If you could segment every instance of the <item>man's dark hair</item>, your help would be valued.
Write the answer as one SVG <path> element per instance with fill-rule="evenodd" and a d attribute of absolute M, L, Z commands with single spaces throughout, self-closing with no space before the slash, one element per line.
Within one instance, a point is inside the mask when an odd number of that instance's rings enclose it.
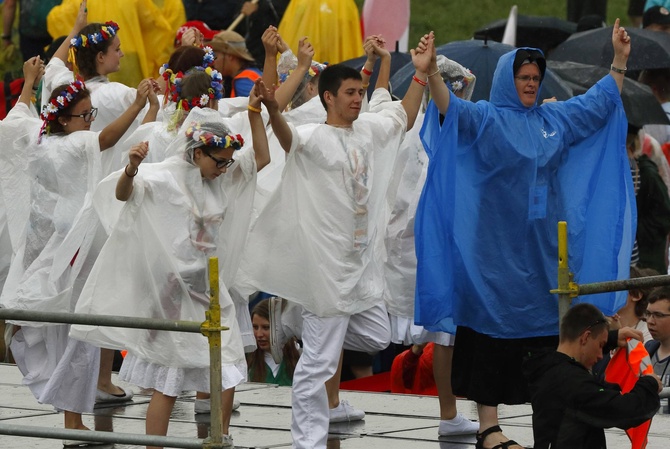
<path fill-rule="evenodd" d="M 642 318 L 647 308 L 648 300 L 650 294 L 654 287 L 637 287 L 629 289 L 629 293 L 635 296 L 639 296 L 639 300 L 634 303 L 634 310 L 635 314 L 638 318 Z M 630 279 L 632 279 L 660 275 L 656 270 L 649 268 L 639 268 L 631 266 L 630 269 Z"/>
<path fill-rule="evenodd" d="M 607 321 L 601 311 L 591 304 L 586 303 L 582 303 L 576 305 L 569 310 L 563 318 L 560 328 L 560 342 L 569 342 L 577 340 L 586 330 L 591 330 L 592 335 L 598 335 L 604 330 L 609 328 Z"/>
<path fill-rule="evenodd" d="M 648 298 L 648 303 L 651 304 L 661 300 L 665 300 L 670 301 L 670 286 L 662 286 L 654 289 L 650 294 Z"/>
<path fill-rule="evenodd" d="M 342 64 L 329 65 L 320 75 L 318 87 L 319 98 L 327 112 L 328 108 L 323 95 L 327 91 L 336 96 L 343 80 L 351 79 L 362 80 L 360 72 L 353 68 Z"/>

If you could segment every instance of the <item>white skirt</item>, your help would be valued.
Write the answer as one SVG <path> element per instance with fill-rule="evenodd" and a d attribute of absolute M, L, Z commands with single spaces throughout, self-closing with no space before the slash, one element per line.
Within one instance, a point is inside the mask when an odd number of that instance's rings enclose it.
<path fill-rule="evenodd" d="M 185 368 L 169 367 L 152 363 L 128 353 L 125 358 L 119 373 L 120 379 L 143 388 L 155 389 L 167 396 L 176 397 L 184 391 L 210 392 L 210 381 L 209 368 Z M 232 388 L 246 381 L 247 375 L 247 367 L 245 362 L 241 364 L 222 364 L 222 390 Z"/>
<path fill-rule="evenodd" d="M 69 325 L 50 325 L 37 328 L 24 326 L 14 335 L 10 346 L 18 367 L 24 376 L 22 384 L 27 385 L 39 403 L 53 405 L 58 411 L 69 411 L 77 413 L 89 413 L 93 411 L 95 401 L 100 361 L 100 349 L 87 343 L 69 338 Z"/>

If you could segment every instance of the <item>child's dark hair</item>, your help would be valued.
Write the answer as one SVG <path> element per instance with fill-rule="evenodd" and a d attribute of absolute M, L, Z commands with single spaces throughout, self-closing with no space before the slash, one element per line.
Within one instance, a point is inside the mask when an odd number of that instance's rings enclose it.
<path fill-rule="evenodd" d="M 168 67 L 173 73 L 186 72 L 190 69 L 197 66 L 202 66 L 205 53 L 204 49 L 194 46 L 181 46 L 174 51 L 170 57 L 168 63 Z"/>
<path fill-rule="evenodd" d="M 90 98 L 90 91 L 84 87 L 78 92 L 66 107 L 59 109 L 55 119 L 49 121 L 49 133 L 53 134 L 62 133 L 65 131 L 63 126 L 58 119 L 58 117 L 67 116 L 78 103 L 87 98 Z M 69 87 L 69 83 L 67 84 L 59 85 L 52 91 L 49 102 L 59 96 Z"/>
<path fill-rule="evenodd" d="M 320 75 L 318 87 L 319 97 L 325 109 L 328 109 L 324 96 L 325 92 L 327 91 L 336 96 L 343 80 L 351 79 L 362 80 L 360 72 L 353 68 L 342 64 L 336 64 L 328 66 Z"/>
<path fill-rule="evenodd" d="M 100 39 L 99 43 L 94 43 L 88 38 L 85 45 L 80 43 L 72 46 L 74 50 L 75 59 L 75 63 L 77 70 L 85 79 L 89 79 L 99 75 L 96 65 L 97 56 L 99 52 L 106 53 L 111 45 L 113 40 L 113 36 L 105 39 Z M 102 35 L 103 27 L 107 28 L 110 27 L 109 23 L 105 24 L 97 23 L 90 23 L 80 30 L 78 37 L 85 36 L 89 36 L 95 34 Z"/>

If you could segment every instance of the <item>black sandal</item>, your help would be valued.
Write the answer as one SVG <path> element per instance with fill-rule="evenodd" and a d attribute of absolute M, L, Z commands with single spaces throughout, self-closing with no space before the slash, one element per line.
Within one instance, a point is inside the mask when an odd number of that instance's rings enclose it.
<path fill-rule="evenodd" d="M 476 433 L 476 440 L 475 449 L 484 449 L 484 446 L 483 446 L 485 438 L 492 433 L 499 432 L 503 433 L 499 425 L 495 425 L 486 429 L 480 433 Z M 495 447 L 491 449 L 496 449 Z"/>
<path fill-rule="evenodd" d="M 476 440 L 475 449 L 484 449 L 484 441 L 489 434 L 497 432 L 503 432 L 499 425 L 495 425 L 486 429 L 480 433 L 476 433 Z M 509 447 L 515 445 L 523 447 L 514 440 L 510 440 L 497 444 L 490 449 L 509 449 Z"/>

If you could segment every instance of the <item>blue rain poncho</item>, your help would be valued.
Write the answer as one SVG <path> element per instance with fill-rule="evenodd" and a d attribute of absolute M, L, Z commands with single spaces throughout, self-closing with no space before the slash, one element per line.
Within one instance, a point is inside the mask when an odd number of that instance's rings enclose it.
<path fill-rule="evenodd" d="M 457 324 L 497 338 L 515 338 L 558 335 L 558 300 L 548 291 L 557 286 L 557 222 L 562 219 L 568 222 L 570 267 L 578 283 L 628 278 L 630 254 L 635 232 L 635 202 L 625 144 L 627 122 L 615 80 L 609 74 L 584 94 L 566 101 L 524 108 L 516 92 L 513 70 L 515 50 L 501 57 L 494 75 L 490 102 L 469 103 L 451 95 L 449 108 L 442 124 L 435 103 L 430 104 L 421 134 L 429 159 L 427 180 L 417 209 L 415 229 L 418 264 L 415 318 L 417 323 L 435 331 L 454 331 Z M 626 296 L 614 293 L 576 298 L 573 302 L 592 302 L 607 315 L 613 315 L 624 303 Z"/>

